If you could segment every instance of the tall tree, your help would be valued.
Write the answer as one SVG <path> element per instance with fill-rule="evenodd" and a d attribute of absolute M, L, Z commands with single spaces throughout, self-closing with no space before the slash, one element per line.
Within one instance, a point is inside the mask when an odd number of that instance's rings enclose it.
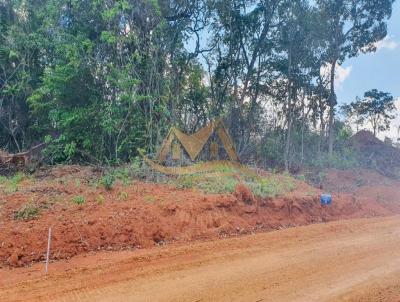
<path fill-rule="evenodd" d="M 287 6 L 280 13 L 281 24 L 280 29 L 280 37 L 276 51 L 280 51 L 281 56 L 278 57 L 275 63 L 277 66 L 276 71 L 280 73 L 286 83 L 286 90 L 284 102 L 284 108 L 286 119 L 286 131 L 284 159 L 285 163 L 285 169 L 289 171 L 290 165 L 290 154 L 291 138 L 293 122 L 297 109 L 299 116 L 297 118 L 304 120 L 309 111 L 305 114 L 305 97 L 309 97 L 313 84 L 319 73 L 319 66 L 316 62 L 320 61 L 319 45 L 320 41 L 315 34 L 315 29 L 318 20 L 314 9 L 309 5 L 308 1 L 297 0 L 286 2 Z"/>
<path fill-rule="evenodd" d="M 219 103 L 224 103 L 229 107 L 227 111 L 230 117 L 230 127 L 234 134 L 240 153 L 250 153 L 253 147 L 250 143 L 250 138 L 260 124 L 255 122 L 259 120 L 258 116 L 260 107 L 258 96 L 265 81 L 270 78 L 269 72 L 271 68 L 270 60 L 275 38 L 280 21 L 278 15 L 279 7 L 285 3 L 281 0 L 253 0 L 249 1 L 239 0 L 232 1 L 214 1 L 212 8 L 214 12 L 212 26 L 213 30 L 212 43 L 214 45 L 213 58 L 215 65 L 213 76 L 215 91 L 214 95 Z"/>
<path fill-rule="evenodd" d="M 387 33 L 387 27 L 386 23 L 392 13 L 392 6 L 394 0 L 324 0 L 317 0 L 316 2 L 321 14 L 321 23 L 326 33 L 327 50 L 325 59 L 330 68 L 329 125 L 329 129 L 328 150 L 331 155 L 333 151 L 334 139 L 333 127 L 335 110 L 337 103 L 337 99 L 335 91 L 335 77 L 337 64 L 341 64 L 347 58 L 354 57 L 361 53 L 371 52 L 376 50 L 376 42 L 384 38 Z"/>

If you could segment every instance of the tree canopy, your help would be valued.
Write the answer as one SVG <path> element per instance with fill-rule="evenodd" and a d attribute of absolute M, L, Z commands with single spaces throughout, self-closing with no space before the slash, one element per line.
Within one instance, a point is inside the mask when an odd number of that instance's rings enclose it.
<path fill-rule="evenodd" d="M 294 0 L 83 0 L 10 0 L 0 2 L 0 148 L 13 152 L 25 150 L 40 142 L 47 142 L 46 152 L 49 162 L 90 161 L 114 163 L 133 159 L 141 148 L 148 153 L 155 153 L 171 126 L 178 126 L 189 132 L 194 132 L 216 117 L 224 116 L 242 160 L 266 166 L 277 165 L 289 169 L 297 163 L 311 162 L 327 154 L 342 151 L 340 141 L 348 130 L 343 123 L 335 123 L 336 98 L 334 81 L 337 67 L 348 58 L 376 50 L 376 42 L 386 37 L 386 23 L 391 15 L 393 0 L 356 1 L 352 0 Z M 377 131 L 383 129 L 389 119 L 381 116 L 378 122 L 374 123 Z M 379 93 L 365 98 L 389 104 Z M 320 72 L 330 66 L 328 76 Z"/>
<path fill-rule="evenodd" d="M 395 109 L 394 98 L 390 93 L 379 91 L 377 89 L 373 89 L 364 93 L 364 98 L 360 99 L 360 98 L 348 105 L 344 106 L 345 110 L 350 117 L 355 117 L 355 123 L 358 125 L 364 125 L 367 123 L 369 123 L 373 130 L 375 136 L 379 133 L 377 132 L 388 130 L 390 126 L 390 121 L 396 117 L 394 113 Z"/>

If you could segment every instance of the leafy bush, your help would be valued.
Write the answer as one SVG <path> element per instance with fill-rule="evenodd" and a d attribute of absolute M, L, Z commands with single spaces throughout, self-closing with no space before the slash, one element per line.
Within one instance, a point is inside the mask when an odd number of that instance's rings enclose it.
<path fill-rule="evenodd" d="M 125 186 L 131 185 L 134 178 L 144 178 L 148 173 L 148 168 L 144 165 L 142 161 L 139 157 L 134 157 L 130 164 L 124 165 L 110 169 L 107 175 L 103 176 L 100 182 L 107 190 L 111 189 L 114 182 L 118 180 Z"/>
<path fill-rule="evenodd" d="M 64 163 L 72 161 L 77 155 L 76 143 L 73 141 L 68 141 L 66 136 L 63 134 L 56 138 L 54 138 L 50 135 L 46 135 L 45 139 L 46 147 L 43 152 L 44 158 L 47 163 L 52 164 L 63 162 Z"/>
<path fill-rule="evenodd" d="M 125 166 L 126 167 L 121 167 L 116 169 L 112 172 L 112 176 L 117 180 L 117 179 L 122 182 L 123 185 L 126 186 L 130 184 L 131 182 L 131 175 L 129 167 Z"/>
<path fill-rule="evenodd" d="M 133 177 L 140 178 L 144 178 L 148 173 L 147 167 L 143 164 L 143 161 L 141 157 L 134 157 L 131 161 L 130 169 L 132 174 L 131 176 Z"/>

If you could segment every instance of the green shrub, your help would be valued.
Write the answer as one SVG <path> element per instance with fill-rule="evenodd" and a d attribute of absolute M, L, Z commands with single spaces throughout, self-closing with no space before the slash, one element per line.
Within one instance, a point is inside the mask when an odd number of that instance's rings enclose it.
<path fill-rule="evenodd" d="M 131 176 L 137 178 L 144 178 L 148 173 L 146 166 L 143 163 L 143 161 L 141 157 L 134 157 L 131 161 L 130 169 L 131 173 Z"/>
<path fill-rule="evenodd" d="M 114 180 L 118 180 L 125 186 L 129 185 L 131 183 L 131 179 L 129 167 L 125 166 L 124 167 L 120 167 L 113 170 L 110 174 L 111 177 L 114 177 Z"/>
<path fill-rule="evenodd" d="M 79 196 L 74 196 L 72 199 L 72 201 L 76 204 L 80 205 L 85 203 L 85 197 L 83 196 L 77 195 Z"/>
<path fill-rule="evenodd" d="M 114 175 L 110 174 L 107 174 L 101 178 L 100 182 L 106 190 L 111 190 L 115 181 L 115 179 Z"/>

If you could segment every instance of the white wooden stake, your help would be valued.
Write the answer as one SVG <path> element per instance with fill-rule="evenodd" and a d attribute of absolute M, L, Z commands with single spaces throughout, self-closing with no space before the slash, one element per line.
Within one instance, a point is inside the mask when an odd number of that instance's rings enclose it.
<path fill-rule="evenodd" d="M 48 238 L 47 252 L 46 259 L 45 273 L 47 274 L 48 272 L 48 267 L 50 252 L 51 235 L 51 227 L 49 227 Z"/>

